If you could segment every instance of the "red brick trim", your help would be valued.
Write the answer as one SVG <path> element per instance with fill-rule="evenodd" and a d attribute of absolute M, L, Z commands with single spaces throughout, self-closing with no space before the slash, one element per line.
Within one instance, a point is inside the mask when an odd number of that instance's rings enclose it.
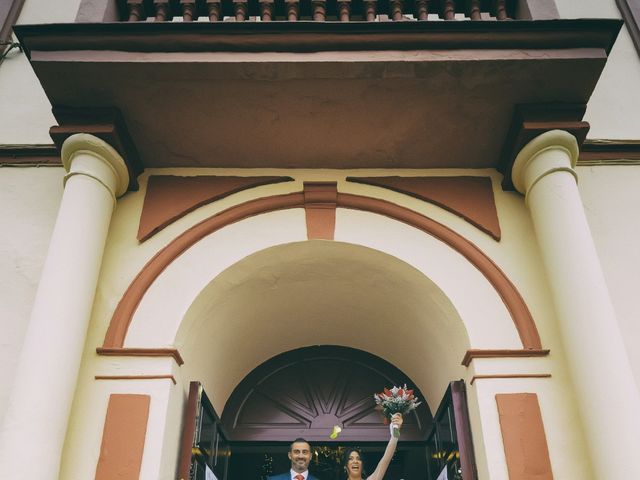
<path fill-rule="evenodd" d="M 177 383 L 173 375 L 96 375 L 94 380 L 147 380 L 166 379 L 170 379 L 175 386 Z"/>
<path fill-rule="evenodd" d="M 462 360 L 461 364 L 468 367 L 473 359 L 478 358 L 503 358 L 526 357 L 538 357 L 547 356 L 551 350 L 541 349 L 469 349 L 465 354 Z"/>
<path fill-rule="evenodd" d="M 228 176 L 199 176 L 187 177 L 164 175 L 151 175 L 148 180 L 139 226 L 137 237 L 139 241 L 143 242 L 172 223 L 200 207 L 244 190 L 266 185 L 292 181 L 292 177 L 278 176 L 250 177 Z"/>
<path fill-rule="evenodd" d="M 305 202 L 304 193 L 301 192 L 253 200 L 236 206 L 212 216 L 187 230 L 156 254 L 142 269 L 130 285 L 115 310 L 105 337 L 103 348 L 117 348 L 123 346 L 129 325 L 138 306 L 146 292 L 161 273 L 181 254 L 204 237 L 228 225 L 249 217 L 263 213 L 290 208 L 302 208 Z M 485 276 L 502 299 L 515 325 L 525 350 L 541 350 L 541 341 L 534 321 L 522 297 L 503 271 L 475 245 L 449 228 L 429 218 L 403 207 L 382 200 L 348 194 L 338 193 L 336 199 L 337 207 L 366 211 L 380 214 L 415 227 L 445 243 L 461 254 Z"/>
<path fill-rule="evenodd" d="M 503 379 L 526 378 L 550 378 L 552 374 L 488 374 L 484 375 L 475 375 L 471 378 L 470 383 L 472 386 L 476 380 L 483 379 Z"/>
<path fill-rule="evenodd" d="M 119 348 L 123 346 L 128 327 L 137 308 L 147 290 L 161 273 L 178 257 L 185 251 L 204 237 L 226 226 L 252 216 L 267 212 L 291 208 L 302 208 L 304 204 L 304 197 L 302 193 L 295 193 L 257 199 L 233 207 L 217 214 L 197 224 L 184 232 L 156 254 L 143 268 L 129 286 L 116 308 L 107 331 L 103 345 L 104 348 Z"/>
<path fill-rule="evenodd" d="M 304 205 L 308 239 L 316 239 L 333 240 L 335 232 L 336 209 L 337 203 L 337 182 L 304 182 Z"/>
<path fill-rule="evenodd" d="M 173 358 L 180 367 L 184 362 L 178 350 L 174 348 L 124 348 L 120 347 L 112 348 L 98 347 L 96 351 L 98 355 L 107 356 L 121 356 L 128 357 L 130 356 L 135 357 L 139 356 L 146 357 L 162 357 L 167 356 Z"/>
<path fill-rule="evenodd" d="M 471 176 L 441 177 L 436 176 L 424 177 L 347 177 L 347 181 L 389 189 L 436 205 L 458 216 L 486 233 L 496 240 L 500 241 L 501 233 L 497 212 L 491 178 L 487 177 Z"/>

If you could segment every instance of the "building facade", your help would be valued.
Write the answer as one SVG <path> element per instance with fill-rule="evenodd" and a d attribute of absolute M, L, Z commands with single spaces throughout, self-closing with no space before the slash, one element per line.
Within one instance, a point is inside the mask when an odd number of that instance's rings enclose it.
<path fill-rule="evenodd" d="M 220 479 L 271 474 L 290 439 L 304 435 L 316 445 L 314 468 L 321 474 L 343 445 L 364 445 L 375 455 L 387 432 L 373 409 L 373 392 L 405 381 L 419 391 L 424 405 L 408 417 L 403 446 L 387 478 L 570 479 L 640 478 L 640 354 L 635 344 L 640 332 L 636 286 L 640 281 L 640 126 L 639 4 L 636 0 L 400 1 L 267 1 L 27 0 L 2 7 L 4 51 L 0 68 L 0 311 L 0 421 L 0 475 L 4 478 L 135 479 L 203 478 L 208 468 Z M 333 424 L 343 428 L 338 438 L 329 438 Z M 324 478 L 341 478 L 328 469 Z"/>

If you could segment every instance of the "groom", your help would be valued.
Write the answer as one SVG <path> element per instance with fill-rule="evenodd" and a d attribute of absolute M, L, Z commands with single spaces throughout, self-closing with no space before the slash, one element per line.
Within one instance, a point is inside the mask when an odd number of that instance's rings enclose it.
<path fill-rule="evenodd" d="M 317 478 L 309 474 L 308 469 L 312 456 L 310 444 L 304 438 L 297 438 L 291 443 L 288 455 L 291 462 L 291 468 L 289 472 L 273 476 L 268 477 L 268 480 L 318 480 Z"/>

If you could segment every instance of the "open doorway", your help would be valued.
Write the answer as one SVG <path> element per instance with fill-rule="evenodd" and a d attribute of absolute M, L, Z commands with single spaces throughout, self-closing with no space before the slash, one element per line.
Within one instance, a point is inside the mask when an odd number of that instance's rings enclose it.
<path fill-rule="evenodd" d="M 233 444 L 231 448 L 233 453 L 230 458 L 228 479 L 240 478 L 254 480 L 265 480 L 268 475 L 289 471 L 290 463 L 287 457 L 288 445 L 259 445 Z M 370 472 L 380 459 L 385 447 L 385 443 L 355 443 L 343 444 L 313 443 L 312 447 L 313 457 L 309 470 L 312 474 L 321 480 L 345 480 L 345 473 L 342 466 L 342 460 L 345 450 L 356 447 L 361 451 L 365 468 Z M 401 442 L 387 471 L 385 479 L 424 479 L 427 470 L 425 450 L 425 445 L 419 442 Z"/>
<path fill-rule="evenodd" d="M 389 434 L 388 428 L 375 408 L 373 393 L 385 387 L 415 383 L 391 364 L 369 353 L 350 348 L 333 346 L 314 346 L 287 352 L 272 358 L 255 369 L 237 386 L 226 405 L 222 417 L 218 417 L 199 382 L 192 382 L 183 438 L 180 470 L 182 477 L 195 480 L 215 478 L 221 480 L 238 478 L 264 480 L 270 475 L 288 471 L 290 464 L 287 455 L 291 441 L 300 436 L 312 444 L 312 459 L 309 471 L 321 480 L 341 480 L 345 478 L 343 463 L 344 454 L 354 448 L 361 450 L 365 468 L 374 468 L 383 454 Z M 475 464 L 468 418 L 464 385 L 461 381 L 451 383 L 433 418 L 425 402 L 406 417 L 401 440 L 385 477 L 389 479 L 476 480 Z M 340 426 L 342 430 L 340 437 L 330 438 L 334 426 Z M 422 393 L 416 388 L 417 395 L 422 398 Z"/>

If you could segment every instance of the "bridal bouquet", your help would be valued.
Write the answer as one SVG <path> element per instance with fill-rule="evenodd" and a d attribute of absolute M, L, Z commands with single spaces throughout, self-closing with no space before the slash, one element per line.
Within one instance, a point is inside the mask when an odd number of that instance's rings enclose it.
<path fill-rule="evenodd" d="M 413 395 L 413 390 L 407 388 L 406 384 L 402 387 L 395 386 L 391 389 L 384 388 L 383 392 L 374 394 L 375 403 L 381 411 L 385 418 L 385 423 L 387 423 L 395 413 L 399 413 L 405 415 L 416 408 L 422 402 L 417 402 L 418 398 Z M 393 426 L 392 433 L 398 439 L 400 435 L 398 428 Z"/>

